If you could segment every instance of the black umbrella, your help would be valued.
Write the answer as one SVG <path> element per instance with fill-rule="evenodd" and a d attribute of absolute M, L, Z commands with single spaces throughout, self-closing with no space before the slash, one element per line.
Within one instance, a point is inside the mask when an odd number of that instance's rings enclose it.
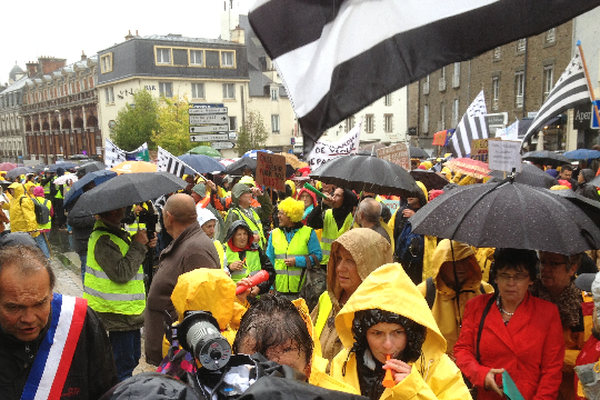
<path fill-rule="evenodd" d="M 417 181 L 421 181 L 425 186 L 428 191 L 433 190 L 439 190 L 443 189 L 446 185 L 450 183 L 447 179 L 437 173 L 433 171 L 416 169 L 410 171 L 410 175 Z"/>
<path fill-rule="evenodd" d="M 428 159 L 430 156 L 426 151 L 420 148 L 413 146 L 409 146 L 409 152 L 410 158 Z"/>
<path fill-rule="evenodd" d="M 570 160 L 564 156 L 560 154 L 546 150 L 541 151 L 533 151 L 523 154 L 522 159 L 524 160 L 542 164 L 545 165 L 551 165 L 554 167 L 565 164 L 570 164 Z"/>
<path fill-rule="evenodd" d="M 149 200 L 155 199 L 165 194 L 177 191 L 186 187 L 187 183 L 180 178 L 166 172 L 149 172 L 147 173 L 138 173 L 122 174 L 112 179 L 81 195 L 73 209 L 74 212 L 86 210 L 94 214 L 96 214 L 128 206 Z"/>
<path fill-rule="evenodd" d="M 415 233 L 429 235 L 461 241 L 477 247 L 493 247 L 526 249 L 548 251 L 568 255 L 579 253 L 586 250 L 600 248 L 600 229 L 579 207 L 550 190 L 513 182 L 511 178 L 499 183 L 469 185 L 446 192 L 425 206 L 410 219 Z"/>
<path fill-rule="evenodd" d="M 219 172 L 225 170 L 225 167 L 215 159 L 211 157 L 205 155 L 197 154 L 186 154 L 176 157 L 187 164 L 197 172 L 201 174 L 210 173 L 215 171 Z M 186 167 L 185 174 L 191 174 L 195 172 Z"/>
<path fill-rule="evenodd" d="M 77 175 L 78 177 L 82 177 L 86 174 L 95 171 L 103 170 L 107 169 L 107 166 L 103 163 L 99 161 L 89 161 L 77 167 Z"/>
<path fill-rule="evenodd" d="M 336 158 L 328 162 L 309 176 L 314 179 L 348 189 L 359 191 L 366 191 L 381 194 L 392 194 L 404 197 L 415 197 L 421 190 L 408 172 L 398 165 L 386 160 L 368 156 L 349 155 Z"/>
<path fill-rule="evenodd" d="M 77 167 L 78 165 L 77 163 L 69 162 L 58 162 L 58 163 L 50 165 L 47 168 L 48 171 L 53 172 L 57 172 L 60 167 L 64 170 L 73 169 Z"/>
<path fill-rule="evenodd" d="M 26 167 L 17 167 L 7 172 L 6 177 L 6 178 L 13 179 L 19 177 L 20 175 L 24 175 L 35 172 L 30 168 Z"/>
<path fill-rule="evenodd" d="M 516 174 L 514 181 L 518 183 L 522 183 L 534 186 L 548 188 L 558 184 L 557 179 L 553 177 L 545 171 L 543 171 L 534 165 L 527 163 L 522 163 L 522 171 Z M 498 180 L 502 180 L 506 178 L 505 171 L 493 171 L 489 174 Z"/>
<path fill-rule="evenodd" d="M 254 174 L 257 166 L 257 160 L 253 158 L 249 157 L 243 157 L 226 167 L 225 172 L 230 175 L 242 175 L 245 169 L 250 169 Z"/>
<path fill-rule="evenodd" d="M 68 208 L 74 200 L 83 194 L 83 187 L 89 183 L 94 181 L 97 186 L 117 176 L 116 172 L 104 169 L 105 170 L 100 170 L 91 172 L 86 174 L 80 179 L 74 183 L 70 190 L 66 194 L 64 200 L 64 207 Z"/>
<path fill-rule="evenodd" d="M 600 202 L 580 195 L 569 189 L 564 189 L 562 190 L 556 190 L 551 192 L 568 200 L 574 204 L 579 208 L 600 228 Z"/>

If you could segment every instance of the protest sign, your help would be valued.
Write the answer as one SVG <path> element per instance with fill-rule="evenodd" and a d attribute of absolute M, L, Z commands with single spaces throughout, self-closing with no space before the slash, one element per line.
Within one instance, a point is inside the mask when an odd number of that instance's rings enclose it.
<path fill-rule="evenodd" d="M 332 143 L 319 140 L 315 144 L 308 157 L 308 164 L 313 172 L 320 167 L 332 159 L 342 155 L 355 154 L 357 153 L 362 123 L 362 120 L 340 140 Z"/>
<path fill-rule="evenodd" d="M 471 141 L 471 154 L 470 158 L 484 162 L 488 163 L 488 139 L 476 139 Z"/>
<path fill-rule="evenodd" d="M 382 202 L 383 204 L 387 206 L 392 214 L 399 209 L 399 200 L 392 200 L 384 199 Z"/>
<path fill-rule="evenodd" d="M 517 141 L 497 140 L 491 140 L 488 145 L 489 153 L 489 168 L 493 170 L 512 172 L 513 168 L 514 168 L 516 172 L 521 172 L 521 159 L 520 152 L 521 142 Z"/>
<path fill-rule="evenodd" d="M 286 162 L 284 156 L 267 153 L 262 151 L 257 153 L 257 159 L 256 180 L 257 184 L 266 186 L 280 191 L 285 192 L 285 182 Z"/>
<path fill-rule="evenodd" d="M 410 159 L 409 148 L 406 143 L 399 143 L 390 146 L 386 148 L 378 149 L 377 152 L 377 157 L 391 162 L 401 166 L 403 168 L 408 171 L 410 171 Z"/>

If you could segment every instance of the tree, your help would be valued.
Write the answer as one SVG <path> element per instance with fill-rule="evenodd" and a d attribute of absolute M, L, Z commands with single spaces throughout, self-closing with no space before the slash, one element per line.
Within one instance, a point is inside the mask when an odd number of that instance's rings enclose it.
<path fill-rule="evenodd" d="M 169 98 L 161 97 L 158 109 L 158 128 L 153 131 L 152 137 L 155 143 L 166 150 L 175 155 L 183 154 L 192 148 L 194 144 L 190 141 L 189 124 L 189 115 L 188 111 L 189 105 L 188 101 L 186 97 L 180 98 L 179 97 Z"/>
<path fill-rule="evenodd" d="M 240 129 L 238 133 L 238 139 L 236 147 L 238 154 L 240 157 L 249 150 L 258 149 L 263 149 L 268 138 L 269 134 L 264 124 L 262 117 L 258 111 L 249 111 L 245 124 Z"/>
<path fill-rule="evenodd" d="M 152 132 L 158 128 L 158 102 L 147 90 L 139 90 L 134 93 L 133 100 L 133 105 L 127 104 L 124 108 L 119 111 L 115 121 L 115 126 L 110 136 L 113 142 L 122 149 L 128 151 L 134 150 L 146 142 L 151 150 L 155 148 L 152 138 Z"/>

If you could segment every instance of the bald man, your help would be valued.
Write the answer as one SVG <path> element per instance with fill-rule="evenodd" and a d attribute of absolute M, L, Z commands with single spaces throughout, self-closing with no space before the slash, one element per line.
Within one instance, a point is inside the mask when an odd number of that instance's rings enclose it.
<path fill-rule="evenodd" d="M 169 198 L 163 209 L 163 218 L 165 229 L 173 238 L 173 242 L 160 254 L 159 268 L 152 282 L 148 295 L 145 319 L 145 344 L 146 362 L 157 366 L 162 360 L 162 339 L 165 332 L 164 326 L 166 311 L 172 316 L 172 322 L 176 320 L 177 316 L 170 297 L 178 278 L 182 274 L 198 268 L 220 268 L 219 256 L 213 243 L 204 232 L 197 221 L 196 206 L 192 197 L 186 194 L 175 194 Z"/>
<path fill-rule="evenodd" d="M 390 233 L 382 225 L 381 217 L 382 205 L 375 199 L 367 197 L 363 199 L 360 203 L 357 217 L 357 221 L 360 226 L 364 228 L 369 228 L 375 231 L 385 238 L 392 245 Z"/>

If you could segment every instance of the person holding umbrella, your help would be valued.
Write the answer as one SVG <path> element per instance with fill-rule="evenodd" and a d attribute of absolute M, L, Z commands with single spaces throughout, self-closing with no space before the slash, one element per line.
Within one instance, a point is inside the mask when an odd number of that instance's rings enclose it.
<path fill-rule="evenodd" d="M 149 248 L 156 246 L 156 238 L 149 240 L 145 230 L 141 230 L 130 238 L 128 232 L 121 228 L 121 221 L 125 214 L 126 206 L 99 213 L 99 218 L 89 239 L 86 271 L 83 297 L 88 300 L 88 305 L 98 313 L 109 335 L 120 382 L 131 377 L 141 355 L 141 334 L 140 329 L 144 324 L 144 311 L 146 307 L 146 298 L 142 263 Z"/>

